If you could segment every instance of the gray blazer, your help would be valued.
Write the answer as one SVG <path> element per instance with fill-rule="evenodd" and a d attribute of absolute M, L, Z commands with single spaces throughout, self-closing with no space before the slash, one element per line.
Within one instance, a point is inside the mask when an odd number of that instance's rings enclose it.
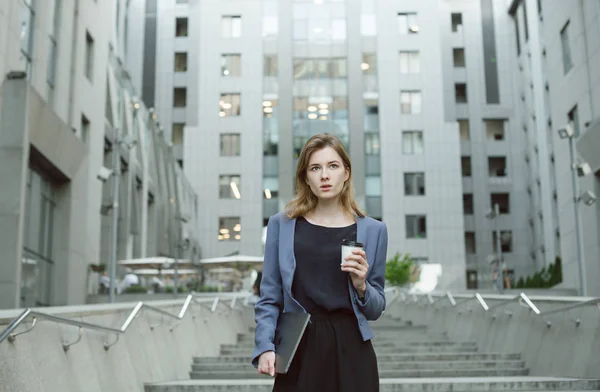
<path fill-rule="evenodd" d="M 293 297 L 291 290 L 296 263 L 294 252 L 294 236 L 296 219 L 290 219 L 282 212 L 271 217 L 268 221 L 262 280 L 260 287 L 260 297 L 255 306 L 255 319 L 256 323 L 255 340 L 255 348 L 252 354 L 252 363 L 257 367 L 259 355 L 267 351 L 274 351 L 274 336 L 277 323 L 280 312 L 307 312 Z M 367 320 L 375 320 L 379 318 L 386 306 L 384 291 L 386 258 L 388 241 L 387 229 L 384 223 L 368 217 L 363 218 L 356 216 L 357 226 L 357 241 L 364 244 L 369 268 L 367 275 L 367 288 L 363 302 L 359 299 L 350 278 L 348 282 L 352 305 L 363 340 L 368 340 L 375 336 Z"/>

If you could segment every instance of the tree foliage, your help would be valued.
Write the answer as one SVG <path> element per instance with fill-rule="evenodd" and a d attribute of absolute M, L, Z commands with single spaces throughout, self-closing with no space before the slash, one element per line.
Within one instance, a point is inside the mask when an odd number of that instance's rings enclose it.
<path fill-rule="evenodd" d="M 414 263 L 409 253 L 404 254 L 396 253 L 386 264 L 386 271 L 385 275 L 386 279 L 391 285 L 398 286 L 403 286 L 412 281 L 411 276 L 414 270 Z"/>

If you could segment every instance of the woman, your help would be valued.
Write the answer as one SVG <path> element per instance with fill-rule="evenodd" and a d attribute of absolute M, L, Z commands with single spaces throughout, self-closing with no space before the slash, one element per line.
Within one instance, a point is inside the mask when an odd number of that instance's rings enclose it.
<path fill-rule="evenodd" d="M 319 134 L 310 138 L 302 150 L 297 164 L 296 181 L 297 196 L 288 205 L 285 212 L 269 218 L 260 297 L 255 307 L 256 333 L 252 361 L 260 374 L 275 375 L 275 357 L 273 339 L 280 312 L 307 312 L 311 314 L 311 322 L 307 328 L 288 372 L 276 376 L 274 391 L 311 391 L 328 392 L 379 391 L 379 381 L 376 357 L 370 339 L 374 336 L 367 320 L 377 320 L 385 308 L 384 281 L 387 246 L 387 230 L 384 224 L 362 214 L 354 200 L 350 159 L 342 143 L 337 137 L 327 134 Z M 364 250 L 356 250 L 341 263 L 341 240 L 353 240 L 364 244 Z"/>

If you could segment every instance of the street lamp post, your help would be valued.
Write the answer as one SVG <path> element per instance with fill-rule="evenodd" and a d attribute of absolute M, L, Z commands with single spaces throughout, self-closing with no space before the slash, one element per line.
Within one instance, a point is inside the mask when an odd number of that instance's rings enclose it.
<path fill-rule="evenodd" d="M 119 128 L 115 127 L 113 131 L 113 144 L 112 148 L 113 158 L 113 166 L 112 205 L 111 245 L 109 264 L 110 283 L 109 292 L 109 302 L 113 304 L 115 300 L 116 280 L 116 269 L 118 240 L 118 222 L 119 200 L 120 165 L 120 143 Z"/>
<path fill-rule="evenodd" d="M 584 297 L 587 293 L 587 286 L 585 278 L 586 274 L 585 267 L 585 259 L 583 241 L 583 237 L 579 204 L 579 197 L 580 193 L 578 179 L 578 166 L 575 160 L 574 135 L 574 130 L 572 124 L 568 124 L 564 130 L 560 130 L 559 134 L 561 138 L 567 138 L 569 143 L 570 160 L 573 198 L 574 215 L 576 230 L 577 251 L 580 287 L 579 288 L 579 295 Z"/>
<path fill-rule="evenodd" d="M 494 203 L 491 210 L 490 209 L 486 216 L 489 220 L 494 219 L 494 231 L 496 235 L 495 238 L 496 249 L 497 275 L 494 281 L 495 285 L 499 292 L 503 292 L 502 267 L 502 257 L 503 257 L 501 245 L 501 239 L 499 226 L 498 222 L 498 218 L 500 214 L 500 209 L 498 203 Z"/>

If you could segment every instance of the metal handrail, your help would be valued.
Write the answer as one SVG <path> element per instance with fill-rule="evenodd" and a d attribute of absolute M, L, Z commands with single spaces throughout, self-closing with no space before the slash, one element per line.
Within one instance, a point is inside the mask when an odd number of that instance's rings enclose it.
<path fill-rule="evenodd" d="M 60 324 L 70 325 L 79 327 L 81 335 L 83 329 L 88 329 L 107 333 L 116 334 L 117 340 L 111 344 L 105 342 L 103 347 L 107 350 L 118 341 L 119 336 L 127 331 L 133 320 L 140 311 L 144 308 L 176 320 L 181 320 L 186 314 L 192 301 L 201 304 L 200 300 L 189 294 L 186 298 L 181 309 L 178 314 L 173 314 L 157 307 L 143 303 L 142 301 L 138 302 L 129 315 L 123 325 L 119 329 L 67 318 L 56 316 L 27 308 L 6 327 L 0 334 L 0 343 L 7 339 L 12 344 L 18 336 L 24 334 L 30 331 L 35 327 L 37 319 L 43 319 L 56 322 Z M 31 327 L 24 331 L 16 333 L 13 332 L 29 317 L 33 317 L 33 321 Z M 235 299 L 246 295 L 234 295 L 230 306 L 226 307 L 232 310 L 235 306 Z M 219 295 L 214 300 L 211 311 L 214 312 L 219 302 Z M 63 348 L 66 352 L 70 346 L 79 342 L 80 338 L 76 341 L 69 344 L 63 344 Z M 171 331 L 175 328 L 171 327 Z"/>
<path fill-rule="evenodd" d="M 546 320 L 545 316 L 561 312 L 567 311 L 594 304 L 600 309 L 600 298 L 594 298 L 586 300 L 582 302 L 542 312 L 531 300 L 526 294 L 522 292 L 516 296 L 496 304 L 493 306 L 489 307 L 480 293 L 473 294 L 473 297 L 467 298 L 457 303 L 454 299 L 454 297 L 451 292 L 447 292 L 444 294 L 439 293 L 433 294 L 429 293 L 425 294 L 415 294 L 422 297 L 426 295 L 429 299 L 430 304 L 432 305 L 444 299 L 448 298 L 454 308 L 473 299 L 477 299 L 482 307 L 487 311 L 491 311 L 512 303 L 518 300 L 520 306 L 527 307 L 546 322 L 547 327 L 550 328 L 552 324 L 549 320 Z M 581 324 L 581 318 L 576 318 L 578 319 L 571 320 L 578 326 Z M 432 302 L 432 294 L 439 298 Z M 513 313 L 510 311 L 506 311 L 507 314 L 512 317 Z M 495 312 L 492 317 L 496 318 Z"/>
<path fill-rule="evenodd" d="M 577 304 L 569 305 L 559 308 L 546 311 L 539 313 L 543 316 L 551 314 L 570 310 L 586 306 L 592 304 L 596 303 L 598 307 L 600 310 L 600 298 L 594 298 Z"/>

